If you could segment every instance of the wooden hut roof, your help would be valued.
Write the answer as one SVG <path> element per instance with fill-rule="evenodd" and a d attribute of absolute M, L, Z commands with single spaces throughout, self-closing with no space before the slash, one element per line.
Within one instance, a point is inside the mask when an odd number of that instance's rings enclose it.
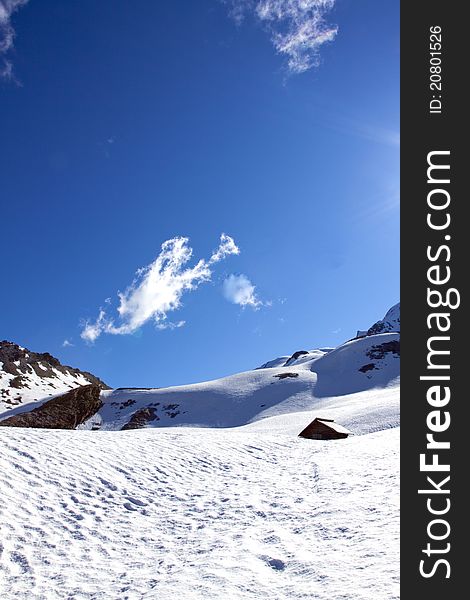
<path fill-rule="evenodd" d="M 321 422 L 331 429 L 339 433 L 351 434 L 352 433 L 348 429 L 341 425 L 337 423 L 332 419 L 330 419 L 316 418 L 312 423 L 316 420 Z"/>
<path fill-rule="evenodd" d="M 334 433 L 339 434 L 338 437 L 346 437 L 351 433 L 348 429 L 337 423 L 332 419 L 320 418 L 316 418 L 309 423 L 299 435 L 301 437 L 308 437 L 313 434 L 317 432 L 321 434 L 325 434 L 329 430 Z"/>

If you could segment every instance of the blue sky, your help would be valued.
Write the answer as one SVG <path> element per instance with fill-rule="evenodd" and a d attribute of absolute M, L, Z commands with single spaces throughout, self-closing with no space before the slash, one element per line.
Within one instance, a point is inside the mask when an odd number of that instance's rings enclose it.
<path fill-rule="evenodd" d="M 2 167 L 1 206 L 3 240 L 0 307 L 1 336 L 37 351 L 49 351 L 64 362 L 96 373 L 112 386 L 160 386 L 199 381 L 251 368 L 281 354 L 340 343 L 378 319 L 399 299 L 399 2 L 333 0 L 317 35 L 330 32 L 331 40 L 318 45 L 318 54 L 298 55 L 295 35 L 313 15 L 289 15 L 281 22 L 260 17 L 260 2 L 245 2 L 244 19 L 237 18 L 236 4 L 211 0 L 164 2 L 119 0 L 105 1 L 0 0 L 0 35 L 9 40 L 0 54 L 3 75 L 0 79 L 1 132 L 0 163 Z M 163 243 L 176 238 L 188 238 L 170 243 L 169 262 L 156 263 Z M 291 35 L 291 54 L 282 54 L 276 34 Z M 222 232 L 234 240 L 230 251 L 216 255 Z M 283 0 L 270 0 L 263 8 L 281 11 L 289 4 Z M 99 327 L 96 336 L 82 338 L 86 321 Z M 175 262 L 176 246 L 184 253 Z"/>

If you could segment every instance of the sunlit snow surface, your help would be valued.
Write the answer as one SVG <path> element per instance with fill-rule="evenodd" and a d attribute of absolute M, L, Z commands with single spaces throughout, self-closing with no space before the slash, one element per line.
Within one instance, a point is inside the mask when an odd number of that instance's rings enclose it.
<path fill-rule="evenodd" d="M 392 387 L 329 400 L 348 427 L 363 414 L 363 429 L 373 429 L 381 410 L 390 413 L 389 429 L 329 442 L 306 440 L 296 437 L 299 425 L 306 424 L 307 412 L 276 416 L 241 427 L 227 429 L 172 427 L 134 431 L 47 431 L 6 428 L 1 431 L 0 484 L 2 490 L 0 590 L 3 598 L 36 599 L 218 599 L 261 599 L 390 600 L 398 598 L 398 441 L 397 412 L 399 387 Z"/>
<path fill-rule="evenodd" d="M 282 357 L 253 370 L 212 381 L 163 389 L 123 389 L 102 392 L 103 408 L 77 431 L 0 428 L 0 598 L 26 600 L 222 600 L 299 600 L 398 600 L 399 370 L 398 333 L 387 332 L 350 341 L 334 349 L 313 350 L 292 360 Z M 315 417 L 330 418 L 353 432 L 348 439 L 332 441 L 306 440 L 297 436 Z M 136 411 L 151 407 L 158 419 L 148 420 L 146 429 L 120 431 Z M 45 400 L 5 411 L 3 418 L 41 404 Z"/>

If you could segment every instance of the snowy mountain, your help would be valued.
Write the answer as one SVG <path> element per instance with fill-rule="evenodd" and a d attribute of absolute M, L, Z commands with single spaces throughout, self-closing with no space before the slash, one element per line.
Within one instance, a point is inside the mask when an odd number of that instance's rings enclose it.
<path fill-rule="evenodd" d="M 285 366 L 257 369 L 216 380 L 195 384 L 168 388 L 144 390 L 124 389 L 105 391 L 101 393 L 102 407 L 90 420 L 81 426 L 86 428 L 114 430 L 126 428 L 179 426 L 218 427 L 237 427 L 276 415 L 319 409 L 324 405 L 323 399 L 351 394 L 379 387 L 386 387 L 399 377 L 399 335 L 386 333 L 352 341 L 326 353 L 315 351 L 297 358 Z"/>
<path fill-rule="evenodd" d="M 389 309 L 384 318 L 378 321 L 367 330 L 357 332 L 357 337 L 361 337 L 373 335 L 380 333 L 393 332 L 400 332 L 400 303 L 398 303 Z"/>
<path fill-rule="evenodd" d="M 100 396 L 101 404 L 89 419 L 76 419 L 78 428 L 98 430 L 136 429 L 146 427 L 190 426 L 205 427 L 237 427 L 277 415 L 318 410 L 325 405 L 325 399 L 353 394 L 376 388 L 383 388 L 395 383 L 399 378 L 400 334 L 387 332 L 371 334 L 351 340 L 333 349 L 325 348 L 308 351 L 303 350 L 268 362 L 254 370 L 211 381 L 188 385 L 154 389 L 123 388 L 102 391 Z M 32 409 L 40 416 L 39 409 L 48 399 L 44 399 L 3 412 L 2 425 L 25 426 L 25 420 L 16 416 Z M 388 324 L 399 322 L 399 309 L 395 307 L 386 314 L 391 315 Z M 51 418 L 39 418 L 36 427 L 50 426 Z M 50 403 L 55 408 L 57 403 Z M 82 416 L 88 411 L 81 411 Z"/>
<path fill-rule="evenodd" d="M 92 384 L 98 385 L 102 389 L 110 389 L 101 380 L 91 374 L 69 366 L 62 365 L 59 360 L 48 353 L 36 353 L 11 342 L 4 340 L 0 342 L 0 412 L 10 409 L 15 406 L 28 403 L 46 397 L 66 392 L 74 387 Z"/>

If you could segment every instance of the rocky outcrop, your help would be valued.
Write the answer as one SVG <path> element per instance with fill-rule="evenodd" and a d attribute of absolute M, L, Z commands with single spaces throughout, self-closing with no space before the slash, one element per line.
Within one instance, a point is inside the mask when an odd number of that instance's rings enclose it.
<path fill-rule="evenodd" d="M 92 384 L 73 389 L 60 396 L 54 398 L 46 402 L 40 406 L 28 412 L 24 412 L 10 417 L 0 422 L 0 426 L 57 429 L 74 429 L 94 415 L 100 409 L 102 405 L 100 398 L 101 389 L 98 385 Z"/>
<path fill-rule="evenodd" d="M 400 340 L 393 340 L 389 342 L 385 342 L 381 344 L 371 346 L 371 347 L 366 353 L 367 356 L 372 359 L 377 360 L 383 359 L 387 354 L 387 353 L 391 353 L 400 356 Z"/>
<path fill-rule="evenodd" d="M 280 380 L 290 378 L 296 378 L 300 375 L 298 373 L 284 372 L 285 373 L 281 373 L 273 375 L 273 377 L 277 377 Z"/>
<path fill-rule="evenodd" d="M 33 372 L 38 376 L 42 378 L 58 378 L 57 372 L 70 375 L 82 375 L 91 383 L 96 385 L 102 389 L 111 389 L 102 380 L 88 372 L 82 371 L 76 368 L 64 365 L 55 357 L 48 353 L 40 353 L 32 352 L 13 343 L 6 340 L 0 341 L 0 361 L 3 365 L 1 369 L 5 372 L 15 376 L 17 383 L 14 387 L 21 387 L 18 383 L 18 378 L 22 380 L 22 376 L 28 376 Z"/>
<path fill-rule="evenodd" d="M 375 362 L 365 364 L 358 369 L 361 373 L 366 373 L 373 370 L 379 369 L 379 362 L 388 357 L 388 355 L 393 355 L 400 358 L 400 340 L 393 340 L 391 341 L 371 346 L 365 353 L 367 357 Z"/>
<path fill-rule="evenodd" d="M 156 409 L 152 407 L 144 407 L 134 413 L 128 423 L 125 424 L 120 430 L 128 430 L 144 428 L 150 422 L 156 420 L 160 420 L 156 413 Z"/>
<path fill-rule="evenodd" d="M 398 303 L 390 308 L 383 319 L 379 320 L 366 331 L 357 331 L 357 337 L 361 337 L 375 335 L 383 333 L 391 333 L 393 332 L 400 333 L 400 303 Z"/>
<path fill-rule="evenodd" d="M 0 412 L 22 404 L 65 392 L 79 386 L 92 384 L 97 386 L 101 389 L 110 389 L 107 385 L 97 377 L 90 373 L 61 363 L 57 358 L 46 352 L 42 353 L 33 352 L 9 341 L 4 340 L 0 342 Z"/>
<path fill-rule="evenodd" d="M 294 352 L 285 363 L 284 366 L 288 366 L 293 362 L 294 362 L 301 356 L 310 354 L 309 353 L 309 352 L 304 350 L 301 350 Z"/>

